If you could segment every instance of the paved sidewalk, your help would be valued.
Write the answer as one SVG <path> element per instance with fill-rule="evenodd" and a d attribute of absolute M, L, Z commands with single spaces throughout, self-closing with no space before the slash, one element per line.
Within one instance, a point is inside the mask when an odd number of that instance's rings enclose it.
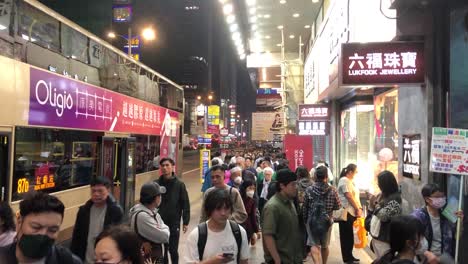
<path fill-rule="evenodd" d="M 198 223 L 199 217 L 200 217 L 202 193 L 200 191 L 201 186 L 198 174 L 198 170 L 194 171 L 188 171 L 183 175 L 183 179 L 188 189 L 189 196 L 191 203 L 191 220 L 187 234 L 181 234 L 179 247 L 180 263 L 185 263 L 184 260 L 186 249 L 185 242 L 189 232 L 195 228 Z M 338 224 L 334 224 L 331 238 L 329 264 L 339 264 L 343 263 L 341 259 L 341 254 L 339 238 Z M 259 264 L 264 262 L 262 241 L 260 239 L 255 246 L 251 247 L 249 263 Z M 354 252 L 355 257 L 359 258 L 361 264 L 369 264 L 373 261 L 366 252 L 365 250 L 359 249 L 360 250 L 355 249 Z M 311 258 L 309 257 L 305 263 L 313 263 Z"/>

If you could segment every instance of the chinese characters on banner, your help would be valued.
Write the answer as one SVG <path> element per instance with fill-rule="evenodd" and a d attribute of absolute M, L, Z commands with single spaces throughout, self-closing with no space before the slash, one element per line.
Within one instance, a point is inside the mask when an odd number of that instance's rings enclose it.
<path fill-rule="evenodd" d="M 295 171 L 298 166 L 304 166 L 308 169 L 311 169 L 313 165 L 313 161 L 312 136 L 300 136 L 292 134 L 286 134 L 284 137 L 284 146 L 286 158 L 289 162 L 289 166 L 292 171 Z"/>
<path fill-rule="evenodd" d="M 419 133 L 415 135 L 403 135 L 403 176 L 406 177 L 415 179 L 419 180 L 421 179 L 420 172 L 421 144 L 421 137 Z"/>
<path fill-rule="evenodd" d="M 366 85 L 414 83 L 423 83 L 425 74 L 424 69 L 424 43 L 420 42 L 383 42 L 381 43 L 347 43 L 342 45 L 342 85 Z"/>
<path fill-rule="evenodd" d="M 220 107 L 216 105 L 210 105 L 209 107 L 208 105 L 207 125 L 207 133 L 212 134 L 219 134 L 219 121 L 220 111 Z"/>
<path fill-rule="evenodd" d="M 453 174 L 468 175 L 468 130 L 447 128 L 434 127 L 433 129 L 431 149 L 430 170 L 434 172 L 438 172 L 448 174 Z"/>

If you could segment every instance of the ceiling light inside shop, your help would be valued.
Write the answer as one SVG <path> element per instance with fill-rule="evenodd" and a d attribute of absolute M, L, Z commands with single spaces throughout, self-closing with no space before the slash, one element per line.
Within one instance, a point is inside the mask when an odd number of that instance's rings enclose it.
<path fill-rule="evenodd" d="M 313 3 L 318 3 L 320 1 L 318 0 L 312 0 Z"/>
<path fill-rule="evenodd" d="M 271 15 L 270 14 L 266 14 L 262 17 L 267 19 L 271 17 Z"/>
<path fill-rule="evenodd" d="M 257 20 L 257 16 L 251 16 L 250 18 L 250 22 L 253 23 L 255 23 Z"/>
<path fill-rule="evenodd" d="M 249 9 L 249 14 L 252 15 L 256 14 L 256 9 L 257 8 L 253 7 Z"/>
<path fill-rule="evenodd" d="M 227 2 L 227 0 L 219 0 L 220 3 L 223 4 Z"/>
<path fill-rule="evenodd" d="M 237 39 L 241 39 L 241 35 L 240 32 L 234 32 L 232 35 L 232 38 L 235 42 Z"/>
<path fill-rule="evenodd" d="M 238 30 L 238 24 L 234 23 L 236 24 L 231 24 L 229 28 L 230 28 L 230 31 L 231 33 L 239 31 Z"/>
<path fill-rule="evenodd" d="M 256 24 L 252 24 L 251 29 L 252 31 L 256 31 L 258 27 Z"/>
<path fill-rule="evenodd" d="M 292 17 L 296 18 L 300 17 L 300 14 L 298 13 L 296 13 L 292 15 L 294 16 Z"/>
<path fill-rule="evenodd" d="M 264 37 L 266 38 L 264 39 L 270 39 L 272 37 L 268 35 Z"/>
<path fill-rule="evenodd" d="M 294 39 L 296 37 L 294 35 L 290 35 L 289 37 L 290 39 Z"/>
<path fill-rule="evenodd" d="M 225 15 L 228 15 L 232 13 L 233 12 L 233 8 L 232 4 L 225 4 L 223 7 L 223 11 Z"/>
<path fill-rule="evenodd" d="M 233 15 L 228 15 L 226 18 L 227 23 L 230 24 L 234 23 L 235 21 L 235 16 Z"/>
<path fill-rule="evenodd" d="M 285 0 L 280 0 L 280 4 L 286 4 L 287 1 Z"/>
<path fill-rule="evenodd" d="M 276 44 L 276 46 L 281 47 L 283 45 L 279 43 L 280 44 Z"/>
<path fill-rule="evenodd" d="M 282 26 L 284 25 L 280 25 L 276 28 L 281 29 L 285 28 Z"/>
<path fill-rule="evenodd" d="M 309 25 L 305 25 L 305 28 L 308 29 L 312 26 Z"/>
<path fill-rule="evenodd" d="M 248 6 L 252 6 L 256 4 L 256 0 L 246 0 L 246 2 Z"/>

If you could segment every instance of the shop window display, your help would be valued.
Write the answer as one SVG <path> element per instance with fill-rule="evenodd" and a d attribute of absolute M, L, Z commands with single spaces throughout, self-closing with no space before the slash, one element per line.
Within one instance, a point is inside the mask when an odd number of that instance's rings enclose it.
<path fill-rule="evenodd" d="M 137 135 L 133 135 L 136 139 L 136 150 L 135 155 L 136 174 L 157 170 L 159 168 L 160 150 L 160 136 Z"/>

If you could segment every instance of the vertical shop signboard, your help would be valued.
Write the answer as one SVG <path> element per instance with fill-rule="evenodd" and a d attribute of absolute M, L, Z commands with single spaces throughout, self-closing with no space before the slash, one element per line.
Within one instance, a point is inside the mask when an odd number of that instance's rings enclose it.
<path fill-rule="evenodd" d="M 204 176 L 211 166 L 210 165 L 210 150 L 206 149 L 202 149 L 201 151 L 200 149 L 200 164 L 201 182 L 203 183 L 205 179 L 204 180 Z"/>
<path fill-rule="evenodd" d="M 289 162 L 289 166 L 292 171 L 295 171 L 298 166 L 303 166 L 308 169 L 312 168 L 313 164 L 313 148 L 312 144 L 313 136 L 301 136 L 292 134 L 288 134 L 284 136 L 284 147 L 286 155 L 286 158 Z"/>
<path fill-rule="evenodd" d="M 414 135 L 403 135 L 403 176 L 406 177 L 421 180 L 420 174 L 421 168 L 420 170 L 421 148 L 421 134 L 416 134 Z"/>

